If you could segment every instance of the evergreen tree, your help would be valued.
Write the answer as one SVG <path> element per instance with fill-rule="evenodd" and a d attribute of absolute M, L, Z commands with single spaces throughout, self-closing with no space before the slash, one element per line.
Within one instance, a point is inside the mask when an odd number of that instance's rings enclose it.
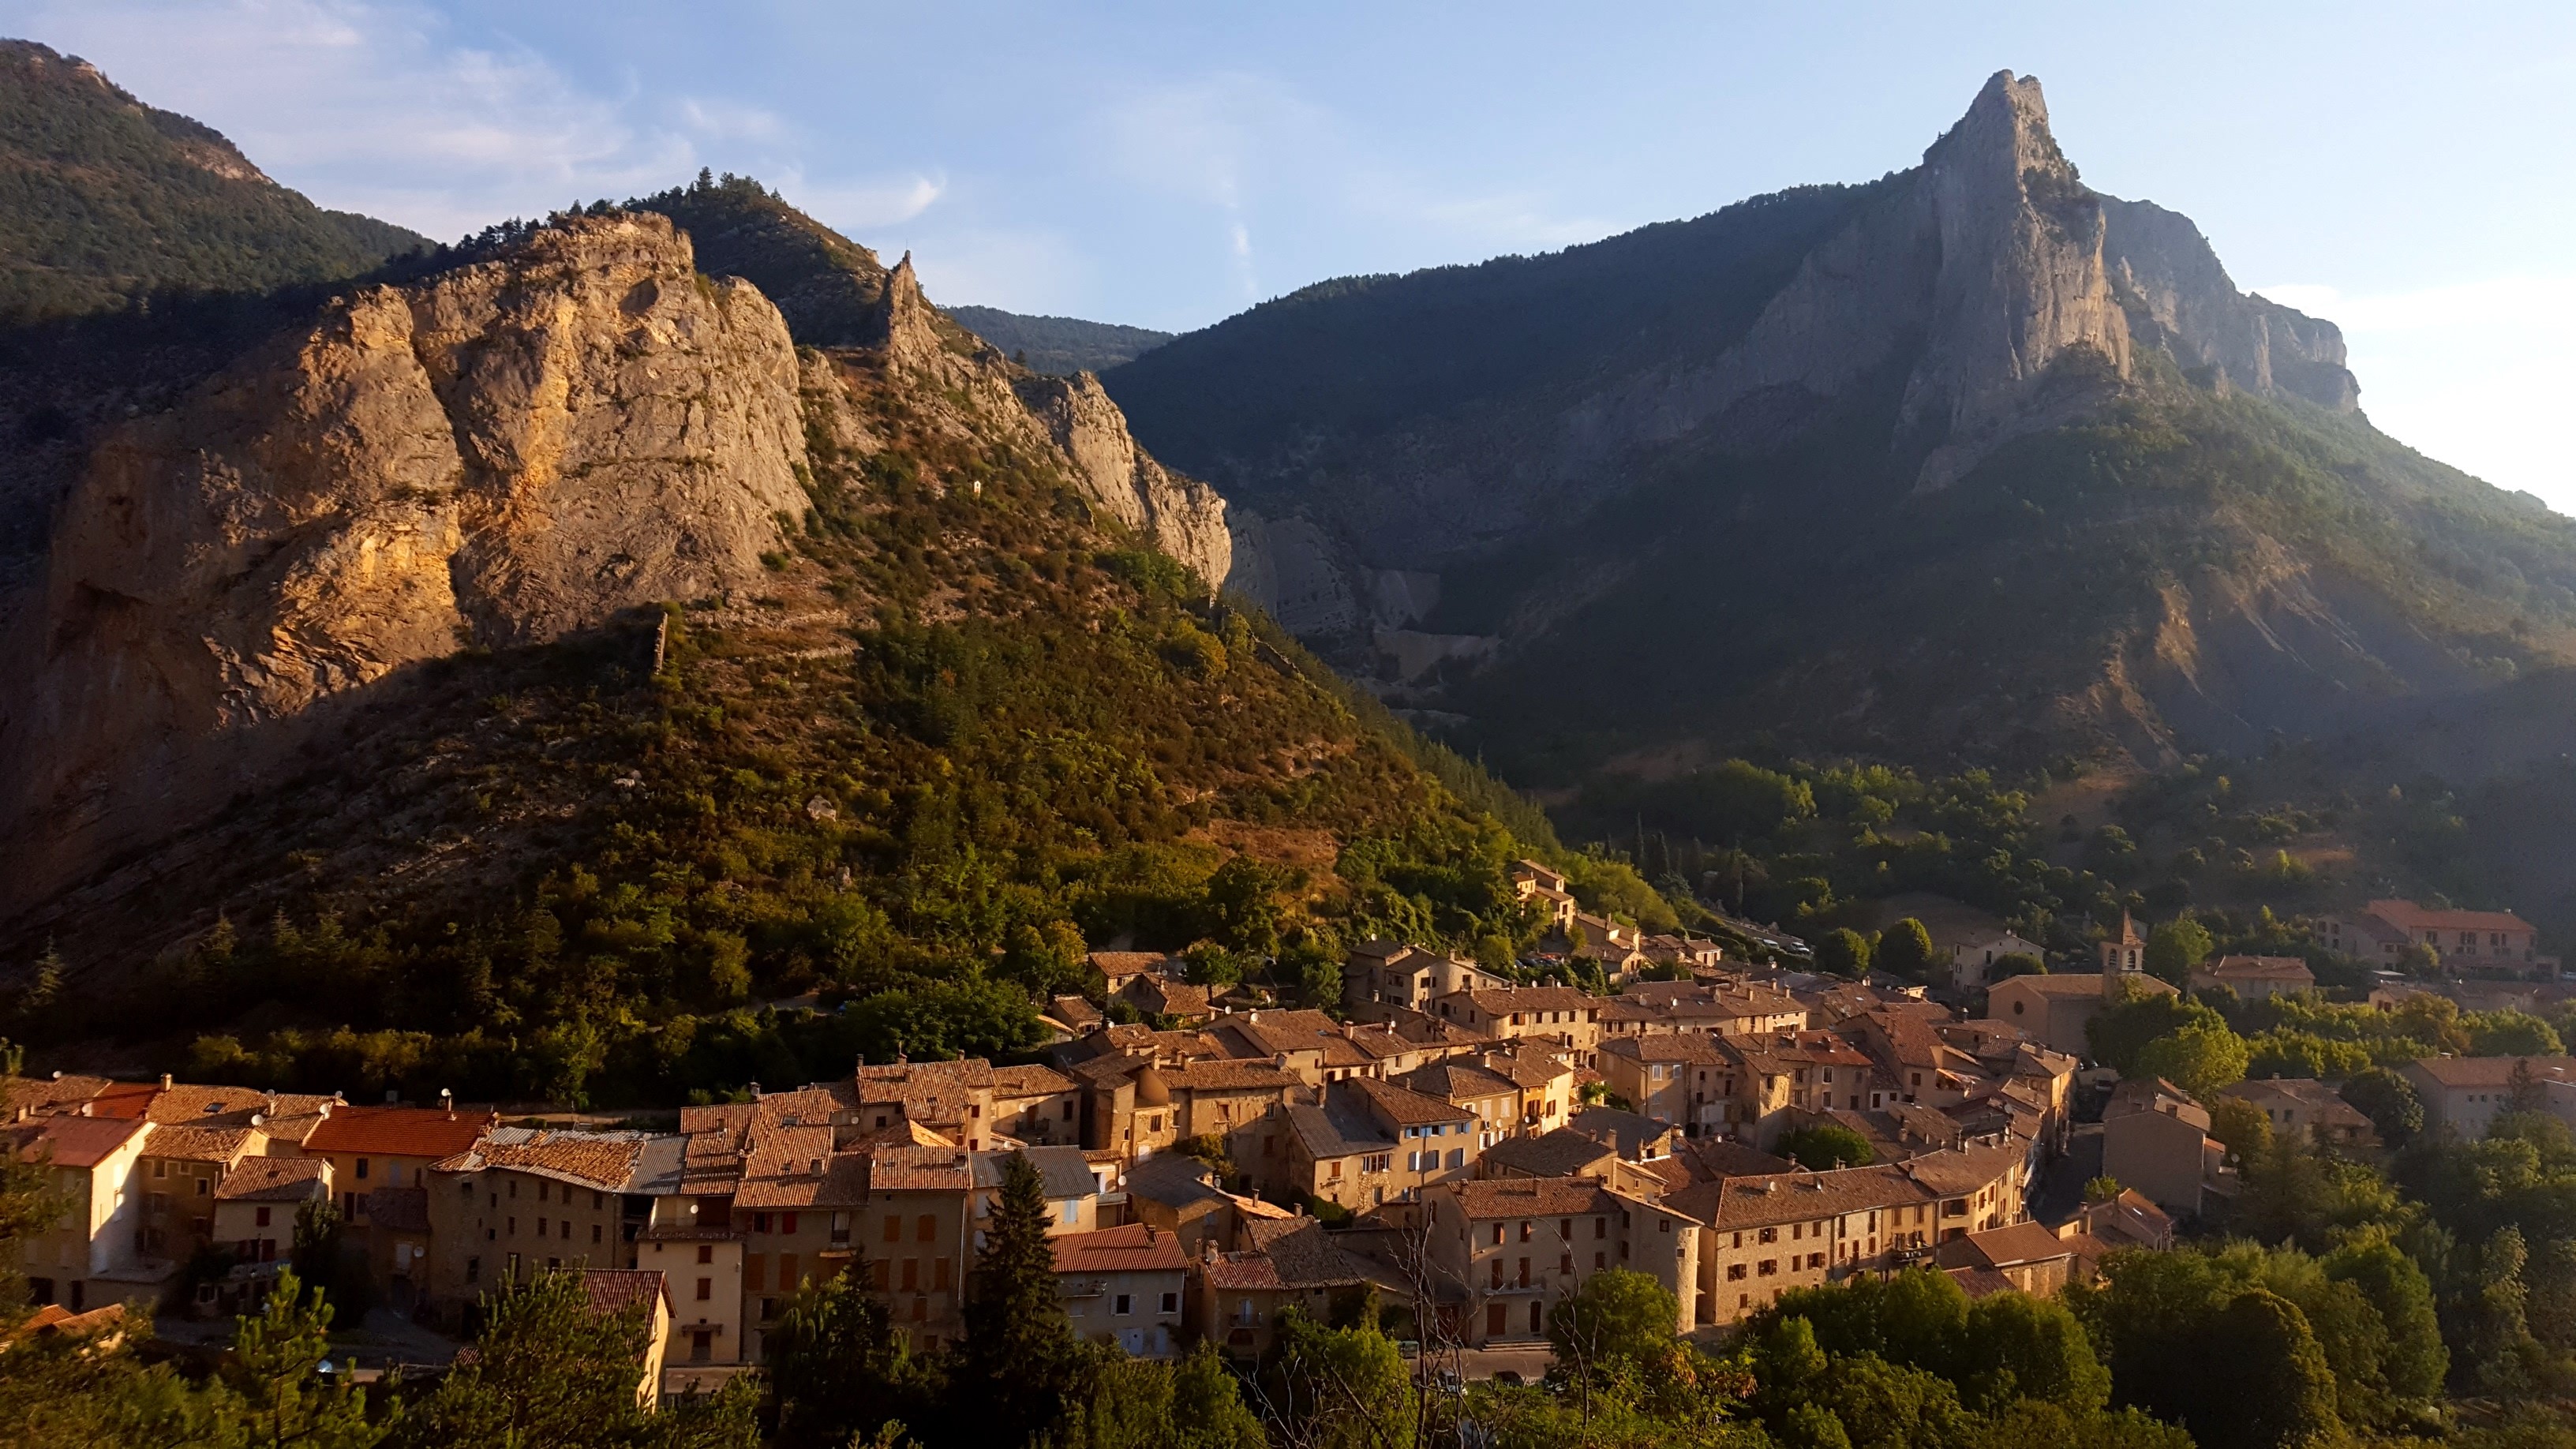
<path fill-rule="evenodd" d="M 1054 1279 L 1054 1252 L 1047 1236 L 1047 1210 L 1041 1174 L 1023 1152 L 1014 1152 L 1004 1163 L 1001 1186 L 964 1306 L 965 1331 L 955 1383 L 955 1401 L 996 1442 L 1015 1446 L 1047 1431 L 1067 1404 L 1076 1403 L 1089 1358 L 1073 1334 Z"/>
<path fill-rule="evenodd" d="M 1907 917 L 1892 924 L 1881 933 L 1873 955 L 1873 963 L 1878 970 L 1911 980 L 1930 982 L 1939 974 L 1940 958 L 1927 927 L 1917 918 Z"/>
<path fill-rule="evenodd" d="M 317 1370 L 329 1353 L 328 1333 L 334 1314 L 318 1286 L 304 1302 L 303 1285 L 292 1269 L 281 1270 L 259 1317 L 243 1317 L 221 1380 L 229 1396 L 218 1400 L 217 1415 L 230 1431 L 220 1442 L 245 1448 L 294 1445 L 309 1449 L 368 1449 L 387 1438 L 387 1427 L 367 1423 L 364 1399 L 346 1379 L 326 1384 Z"/>

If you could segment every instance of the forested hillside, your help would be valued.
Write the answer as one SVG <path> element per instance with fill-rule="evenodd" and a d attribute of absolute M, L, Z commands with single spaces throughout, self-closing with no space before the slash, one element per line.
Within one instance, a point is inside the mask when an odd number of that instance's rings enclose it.
<path fill-rule="evenodd" d="M 82 62 L 30 41 L 0 41 L 0 321 L 13 323 L 117 308 L 157 292 L 257 292 L 293 283 L 350 277 L 427 241 L 402 228 L 351 213 L 325 211 L 267 178 L 220 134 L 186 117 L 144 106 Z"/>

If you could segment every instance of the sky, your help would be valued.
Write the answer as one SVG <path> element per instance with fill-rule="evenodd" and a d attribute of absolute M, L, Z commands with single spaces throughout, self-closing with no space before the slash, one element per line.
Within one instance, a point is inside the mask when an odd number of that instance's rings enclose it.
<path fill-rule="evenodd" d="M 2060 144 L 2097 189 L 2182 210 L 2210 237 L 2238 284 L 2341 324 L 2372 420 L 2422 451 L 2576 513 L 2576 473 L 2556 422 L 2576 380 L 2576 7 L 2565 4 L 1836 4 L 1305 4 L 669 3 L 463 0 L 0 0 L 0 31 L 86 57 L 140 98 L 216 126 L 273 176 L 317 200 L 451 239 L 495 221 L 684 183 L 702 167 L 748 174 L 888 258 L 910 250 L 931 298 L 1186 331 L 1317 280 L 1556 249 L 1800 183 L 1864 180 L 1911 165 L 1997 68 L 2040 77 Z"/>

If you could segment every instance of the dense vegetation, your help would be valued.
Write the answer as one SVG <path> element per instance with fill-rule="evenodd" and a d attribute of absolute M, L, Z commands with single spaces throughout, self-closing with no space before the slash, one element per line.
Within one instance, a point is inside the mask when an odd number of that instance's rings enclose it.
<path fill-rule="evenodd" d="M 221 135 L 185 117 L 147 107 L 76 61 L 27 41 L 0 42 L 0 324 L 107 310 L 167 292 L 259 292 L 290 284 L 355 276 L 426 242 L 403 228 L 346 213 L 325 211 L 260 175 Z"/>
<path fill-rule="evenodd" d="M 1145 328 L 1052 316 L 1019 314 L 982 306 L 952 306 L 945 309 L 952 318 L 1022 364 L 1042 373 L 1069 374 L 1080 371 L 1099 372 L 1129 361 L 1171 340 L 1172 334 Z"/>
<path fill-rule="evenodd" d="M 348 754 L 262 807 L 281 811 L 253 840 L 281 857 L 284 885 L 225 918 L 118 989 L 35 974 L 13 1005 L 23 1039 L 147 1041 L 190 1075 L 284 1086 L 621 1103 L 666 1101 L 838 1074 L 855 1055 L 1011 1055 L 1038 1042 L 1037 1004 L 1081 985 L 1084 949 L 1116 943 L 1201 951 L 1225 975 L 1253 974 L 1290 999 L 1337 999 L 1344 943 L 1376 933 L 1512 959 L 1538 932 L 1508 885 L 1512 858 L 1556 849 L 1538 812 L 1357 697 L 1256 613 L 1214 600 L 1177 565 L 1095 526 L 1052 455 L 1031 453 L 958 400 L 927 397 L 853 353 L 840 366 L 885 451 L 843 453 L 817 410 L 809 508 L 764 600 L 669 610 L 664 668 L 647 678 L 633 634 L 450 664 L 369 738 L 390 760 Z M 520 871 L 496 882 L 363 868 L 334 805 L 345 790 L 378 790 L 430 853 L 476 838 L 475 860 Z"/>
<path fill-rule="evenodd" d="M 1414 418 L 1571 388 L 1601 369 L 1645 361 L 1710 358 L 1743 333 L 1810 248 L 1878 193 L 1877 187 L 1819 186 L 1759 197 L 1694 220 L 1662 224 L 1556 253 L 1317 283 L 1157 348 L 1102 378 L 1139 433 L 1166 463 L 1217 483 L 1229 496 L 1267 507 L 1287 503 L 1309 474 L 1305 464 L 1277 475 L 1247 464 L 1290 441 L 1326 450 L 1317 463 L 1341 463 Z"/>

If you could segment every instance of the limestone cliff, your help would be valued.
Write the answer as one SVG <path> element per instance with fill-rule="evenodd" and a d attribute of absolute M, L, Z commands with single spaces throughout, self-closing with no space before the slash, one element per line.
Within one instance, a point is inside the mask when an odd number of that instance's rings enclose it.
<path fill-rule="evenodd" d="M 2262 395 L 2297 397 L 2344 413 L 2358 410 L 2358 383 L 2348 369 L 2342 336 L 2334 324 L 2238 291 L 2213 249 L 2189 218 L 2150 203 L 2101 198 L 2107 225 L 2105 247 L 2117 292 L 2137 338 L 2166 350 L 2184 367 L 2204 374 L 2212 386 L 2246 389 Z"/>
<path fill-rule="evenodd" d="M 244 357 L 163 413 L 128 423 L 96 448 L 55 530 L 41 604 L 15 632 L 12 677 L 24 681 L 0 715 L 0 810 L 32 875 L 49 878 L 207 809 L 295 744 L 294 722 L 331 697 L 465 647 L 542 643 L 650 601 L 717 595 L 756 581 L 786 517 L 804 508 L 796 356 L 779 315 L 749 284 L 699 278 L 686 240 L 659 217 L 620 216 L 550 227 L 513 252 L 409 287 L 375 287 L 331 303 L 311 326 Z"/>
<path fill-rule="evenodd" d="M 1232 574 L 1234 549 L 1224 500 L 1205 484 L 1170 472 L 1135 444 L 1124 417 L 1091 373 L 1083 372 L 1066 377 L 1024 372 L 1015 379 L 1017 393 L 1054 442 L 1071 459 L 1094 504 L 1126 528 L 1192 568 L 1211 588 L 1225 585 Z"/>

